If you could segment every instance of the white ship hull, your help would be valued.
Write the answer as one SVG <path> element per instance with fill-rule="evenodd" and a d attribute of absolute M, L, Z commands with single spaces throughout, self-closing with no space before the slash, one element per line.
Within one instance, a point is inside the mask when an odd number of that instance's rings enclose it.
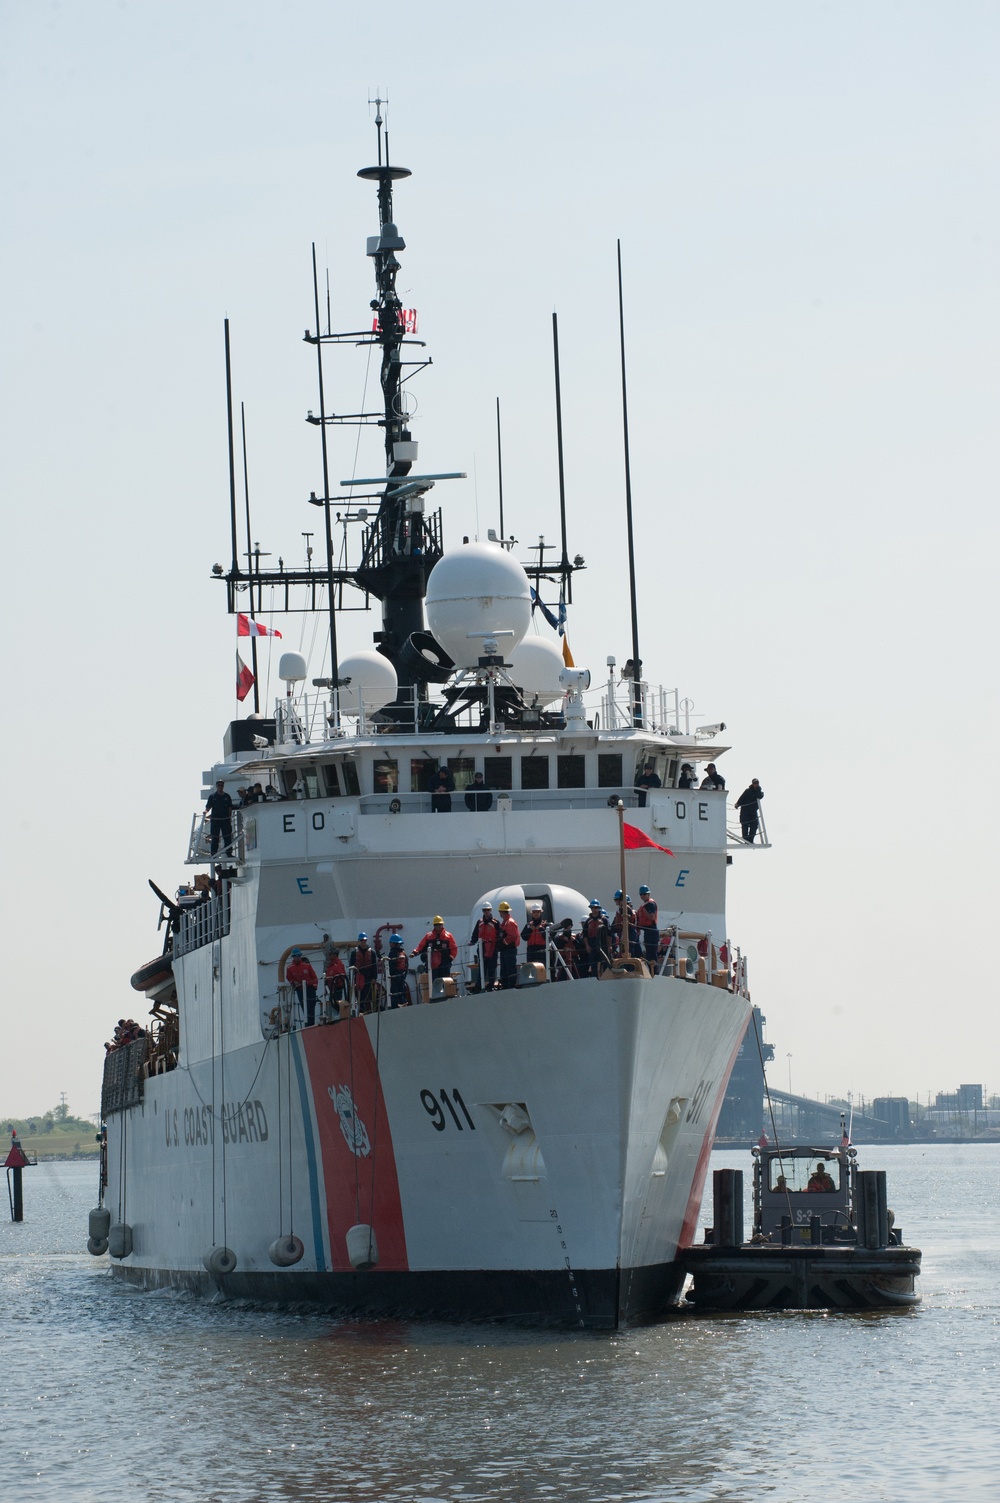
<path fill-rule="evenodd" d="M 123 1276 L 147 1286 L 174 1283 L 270 1300 L 318 1302 L 331 1308 L 469 1319 L 501 1317 L 608 1328 L 659 1316 L 677 1298 L 681 1276 L 676 1256 L 692 1239 L 716 1119 L 749 1012 L 745 999 L 724 989 L 670 978 L 581 981 L 456 999 L 293 1032 L 145 1080 L 142 1103 L 108 1117 L 108 1205 L 112 1218 L 132 1228 L 132 1253 L 116 1265 Z M 346 1234 L 358 1225 L 370 1228 L 375 1265 L 361 1273 L 352 1267 Z M 275 1267 L 268 1250 L 280 1233 L 300 1237 L 305 1251 L 295 1267 Z M 235 1270 L 217 1279 L 205 1272 L 204 1256 L 222 1245 L 236 1254 Z"/>

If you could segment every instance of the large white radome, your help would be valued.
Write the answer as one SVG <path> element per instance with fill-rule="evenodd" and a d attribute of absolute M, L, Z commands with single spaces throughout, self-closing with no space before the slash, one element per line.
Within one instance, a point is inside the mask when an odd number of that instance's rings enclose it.
<path fill-rule="evenodd" d="M 366 714 L 373 712 L 392 702 L 396 696 L 398 683 L 396 671 L 392 664 L 380 654 L 374 651 L 360 651 L 340 660 L 338 670 L 340 679 L 350 678 L 351 683 L 340 689 L 340 707 L 342 712 L 357 714 L 362 700 Z"/>
<path fill-rule="evenodd" d="M 430 632 L 459 668 L 475 667 L 484 652 L 482 634 L 508 632 L 497 637 L 499 651 L 506 661 L 528 631 L 531 613 L 529 580 L 520 563 L 498 545 L 476 543 L 465 545 L 440 559 L 429 576 L 425 605 Z"/>
<path fill-rule="evenodd" d="M 516 686 L 520 688 L 527 704 L 539 708 L 561 699 L 565 692 L 560 680 L 560 674 L 564 666 L 562 653 L 555 644 L 541 637 L 528 636 L 524 638 L 507 658 L 511 665 L 511 677 Z"/>

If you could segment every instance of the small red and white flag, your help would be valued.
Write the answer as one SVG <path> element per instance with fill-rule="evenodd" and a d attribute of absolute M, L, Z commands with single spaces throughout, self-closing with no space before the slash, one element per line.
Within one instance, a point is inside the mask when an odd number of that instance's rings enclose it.
<path fill-rule="evenodd" d="M 652 848 L 662 851 L 667 854 L 673 856 L 673 852 L 668 848 L 658 844 L 647 836 L 640 829 L 625 822 L 624 827 L 624 845 L 626 849 L 631 850 L 643 848 Z"/>
<path fill-rule="evenodd" d="M 255 621 L 246 614 L 238 613 L 237 618 L 237 637 L 262 637 L 273 636 L 281 639 L 282 634 L 279 630 L 269 627 Z"/>
<path fill-rule="evenodd" d="M 244 664 L 237 652 L 236 659 L 237 670 L 236 693 L 237 701 L 242 702 L 247 697 L 255 682 L 254 676 L 250 668 Z"/>

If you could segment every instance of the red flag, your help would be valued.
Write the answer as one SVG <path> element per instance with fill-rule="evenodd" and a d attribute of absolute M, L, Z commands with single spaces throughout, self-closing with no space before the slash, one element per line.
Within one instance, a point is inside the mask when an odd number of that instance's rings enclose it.
<path fill-rule="evenodd" d="M 251 619 L 248 615 L 238 612 L 237 619 L 237 637 L 260 637 L 273 636 L 281 639 L 282 634 L 279 630 L 268 627 Z"/>
<path fill-rule="evenodd" d="M 250 668 L 242 662 L 237 652 L 236 659 L 237 669 L 236 698 L 241 702 L 247 697 L 255 682 L 254 676 Z"/>
<path fill-rule="evenodd" d="M 768 1139 L 765 1132 L 763 1130 L 758 1140 L 758 1145 L 762 1150 L 768 1146 Z"/>
<path fill-rule="evenodd" d="M 660 850 L 673 857 L 673 851 L 653 841 L 638 828 L 624 822 L 624 844 L 626 849 L 631 850 L 642 848 L 652 848 Z"/>

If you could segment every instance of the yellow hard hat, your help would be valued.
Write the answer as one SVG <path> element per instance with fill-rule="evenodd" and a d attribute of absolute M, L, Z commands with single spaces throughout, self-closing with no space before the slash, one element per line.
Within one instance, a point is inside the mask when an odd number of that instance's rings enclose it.
<path fill-rule="evenodd" d="M 509 912 L 511 911 L 509 902 L 503 901 L 499 905 L 499 911 L 504 912 Z"/>
<path fill-rule="evenodd" d="M 432 920 L 432 924 L 435 926 L 439 925 L 443 925 L 444 921 L 443 917 L 439 915 L 435 915 Z"/>

